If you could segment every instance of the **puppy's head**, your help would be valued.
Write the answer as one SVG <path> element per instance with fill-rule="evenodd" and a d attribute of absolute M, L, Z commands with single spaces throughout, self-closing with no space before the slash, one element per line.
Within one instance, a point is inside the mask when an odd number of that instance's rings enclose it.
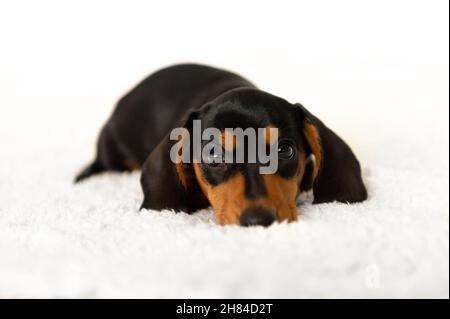
<path fill-rule="evenodd" d="M 212 205 L 216 219 L 219 224 L 262 225 L 267 226 L 276 221 L 293 221 L 297 219 L 298 213 L 296 206 L 297 198 L 301 192 L 310 190 L 314 185 L 324 164 L 325 152 L 321 138 L 321 130 L 320 123 L 300 105 L 291 104 L 280 98 L 256 89 L 247 88 L 231 90 L 205 105 L 198 111 L 191 113 L 185 124 L 186 131 L 182 137 L 184 148 L 178 155 L 182 157 L 188 148 L 193 162 L 169 160 L 169 154 L 175 142 L 163 141 L 148 158 L 143 168 L 142 183 L 145 197 L 143 207 L 157 209 L 169 208 L 177 210 L 192 211 Z M 204 151 L 213 141 L 201 134 L 201 141 L 195 131 L 194 120 L 200 121 L 200 133 L 212 128 L 221 133 L 216 146 Z M 261 167 L 267 167 L 267 163 L 261 160 L 259 153 L 269 154 L 275 156 L 276 168 L 269 173 L 264 174 Z M 232 129 L 239 129 L 248 133 L 255 132 L 257 141 L 264 141 L 253 147 L 256 141 L 244 134 L 244 139 L 239 139 L 235 136 L 227 136 Z M 195 145 L 200 145 L 201 154 L 195 151 Z"/>
<path fill-rule="evenodd" d="M 223 224 L 260 225 L 268 225 L 277 220 L 287 220 L 292 221 L 297 219 L 296 199 L 300 191 L 300 186 L 305 169 L 308 152 L 305 148 L 306 142 L 296 120 L 292 115 L 296 108 L 284 100 L 256 89 L 239 89 L 228 92 L 206 105 L 196 117 L 201 121 L 202 131 L 208 128 L 217 128 L 222 134 L 221 144 L 222 150 L 213 149 L 197 163 L 193 165 L 197 181 L 206 197 L 214 209 L 217 222 Z M 276 152 L 276 169 L 270 173 L 263 174 L 261 167 L 267 167 L 268 163 L 263 163 L 258 155 L 262 152 L 267 155 L 272 149 Z M 229 135 L 233 129 L 240 129 L 247 134 L 244 139 Z M 237 158 L 238 151 L 242 152 L 244 160 L 239 162 Z M 234 160 L 228 164 L 224 155 L 231 155 Z M 218 161 L 208 160 L 208 155 L 213 159 L 220 157 Z M 212 142 L 204 139 L 202 146 Z M 250 133 L 256 133 L 255 138 L 249 137 Z M 276 134 L 275 138 L 270 139 L 270 134 Z M 258 139 L 265 143 L 257 143 Z"/>

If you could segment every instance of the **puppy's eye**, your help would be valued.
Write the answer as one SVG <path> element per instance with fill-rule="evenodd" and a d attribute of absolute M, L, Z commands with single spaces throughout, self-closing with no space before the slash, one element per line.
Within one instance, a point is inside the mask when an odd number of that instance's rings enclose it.
<path fill-rule="evenodd" d="M 278 148 L 278 155 L 280 159 L 287 160 L 291 159 L 294 155 L 295 152 L 293 147 L 291 145 L 287 144 L 280 144 Z"/>
<path fill-rule="evenodd" d="M 210 151 L 212 152 L 208 155 L 204 157 L 204 163 L 210 166 L 216 167 L 214 166 L 224 165 L 225 160 L 224 157 L 224 151 L 216 153 L 214 151 Z"/>
<path fill-rule="evenodd" d="M 221 155 L 219 154 L 209 154 L 205 159 L 205 163 L 208 164 L 217 164 L 221 162 Z"/>

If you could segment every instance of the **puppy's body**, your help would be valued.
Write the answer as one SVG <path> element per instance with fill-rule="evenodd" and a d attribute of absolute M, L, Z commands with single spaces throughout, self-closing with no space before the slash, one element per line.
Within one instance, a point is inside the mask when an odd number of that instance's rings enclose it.
<path fill-rule="evenodd" d="M 222 70 L 200 65 L 184 64 L 163 69 L 146 78 L 119 101 L 115 110 L 101 132 L 97 148 L 97 157 L 92 165 L 80 174 L 76 179 L 79 181 L 93 174 L 108 170 L 124 171 L 142 166 L 148 156 L 167 133 L 174 128 L 185 125 L 181 121 L 190 113 L 221 94 L 232 89 L 242 87 L 255 87 L 250 82 L 235 74 Z"/>
<path fill-rule="evenodd" d="M 142 167 L 142 186 L 145 194 L 142 207 L 153 209 L 172 209 L 190 212 L 212 205 L 216 212 L 216 218 L 220 223 L 269 224 L 268 220 L 296 220 L 295 200 L 301 192 L 313 188 L 316 202 L 338 201 L 353 202 L 365 200 L 367 195 L 362 179 L 358 161 L 348 146 L 319 120 L 299 104 L 291 104 L 284 100 L 259 90 L 251 83 L 238 75 L 222 70 L 201 65 L 185 64 L 162 69 L 144 80 L 119 101 L 115 110 L 103 129 L 98 140 L 97 156 L 93 163 L 77 176 L 77 181 L 107 170 L 124 171 Z M 193 119 L 201 119 L 203 127 L 232 128 L 265 127 L 274 126 L 280 129 L 282 138 L 289 141 L 290 145 L 295 151 L 295 157 L 281 162 L 279 171 L 275 175 L 262 177 L 254 173 L 253 165 L 228 165 L 219 169 L 203 164 L 190 164 L 176 165 L 169 160 L 169 152 L 174 143 L 167 138 L 171 130 L 178 127 L 190 128 Z M 316 159 L 316 164 L 307 160 L 312 153 Z"/>

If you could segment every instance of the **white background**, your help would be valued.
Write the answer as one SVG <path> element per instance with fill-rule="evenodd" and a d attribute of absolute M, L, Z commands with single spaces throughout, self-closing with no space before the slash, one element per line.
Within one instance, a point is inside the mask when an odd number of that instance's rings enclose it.
<path fill-rule="evenodd" d="M 301 297 L 366 296 L 409 297 L 448 296 L 448 156 L 449 54 L 448 1 L 428 1 L 160 1 L 0 1 L 0 296 L 144 296 L 219 297 L 224 296 Z M 236 71 L 269 92 L 303 104 L 348 141 L 362 163 L 371 199 L 361 206 L 325 205 L 305 208 L 303 221 L 293 225 L 280 225 L 264 231 L 216 227 L 207 212 L 195 217 L 183 215 L 148 213 L 136 219 L 135 214 L 141 198 L 137 174 L 104 176 L 77 187 L 70 185 L 73 174 L 93 156 L 96 136 L 118 98 L 141 79 L 158 68 L 178 62 L 205 63 Z M 383 275 L 378 290 L 369 289 L 357 277 L 372 265 Z M 260 243 L 273 248 L 270 256 L 262 255 Z M 232 272 L 218 271 L 233 259 Z M 256 268 L 251 262 L 262 264 L 270 259 L 270 266 Z M 67 273 L 76 273 L 66 286 Z"/>
<path fill-rule="evenodd" d="M 179 62 L 195 62 L 211 64 L 235 71 L 247 77 L 263 89 L 292 101 L 301 102 L 331 125 L 343 125 L 342 120 L 364 117 L 373 119 L 368 126 L 353 122 L 351 126 L 340 129 L 349 130 L 357 147 L 363 148 L 367 137 L 364 132 L 378 129 L 384 125 L 397 125 L 399 134 L 409 136 L 415 132 L 404 131 L 403 123 L 425 112 L 432 115 L 435 108 L 442 108 L 443 116 L 448 114 L 448 2 L 438 1 L 267 1 L 230 1 L 220 4 L 209 1 L 141 1 L 79 1 L 70 4 L 57 1 L 17 1 L 0 3 L 0 53 L 1 117 L 11 117 L 13 108 L 37 109 L 36 102 L 45 104 L 58 103 L 61 112 L 67 112 L 69 108 L 83 108 L 87 105 L 103 111 L 101 118 L 106 118 L 117 99 L 141 79 L 160 67 Z M 440 116 L 426 116 L 423 125 L 441 129 L 442 125 L 436 127 L 435 122 L 443 120 Z M 393 108 L 402 109 L 402 115 L 395 124 L 387 113 Z M 345 105 L 351 112 L 340 112 L 337 105 Z M 43 109 L 40 114 L 49 116 L 53 111 Z M 18 121 L 7 121 L 16 127 Z"/>

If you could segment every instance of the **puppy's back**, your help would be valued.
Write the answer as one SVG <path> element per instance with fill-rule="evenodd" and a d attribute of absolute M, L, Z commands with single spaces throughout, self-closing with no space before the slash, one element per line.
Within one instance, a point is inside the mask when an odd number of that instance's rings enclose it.
<path fill-rule="evenodd" d="M 205 103 L 219 95 L 233 88 L 247 86 L 254 86 L 250 82 L 237 75 L 227 71 L 202 65 L 190 64 L 181 64 L 162 69 L 152 74 L 141 82 L 120 100 L 107 125 L 115 132 L 118 142 L 126 145 L 130 152 L 135 153 L 137 159 L 141 165 L 153 149 L 170 130 L 181 125 L 180 120 L 184 119 L 187 114 L 200 107 Z"/>
<path fill-rule="evenodd" d="M 255 87 L 252 83 L 236 74 L 223 70 L 203 65 L 191 64 L 181 64 L 164 68 L 152 74 L 143 80 L 128 93 L 120 99 L 111 116 L 103 128 L 97 143 L 97 155 L 95 160 L 83 171 L 76 177 L 77 181 L 107 170 L 126 171 L 132 166 L 141 166 L 147 157 L 160 142 L 172 129 L 183 125 L 182 120 L 186 118 L 188 114 L 226 91 L 240 87 Z"/>

